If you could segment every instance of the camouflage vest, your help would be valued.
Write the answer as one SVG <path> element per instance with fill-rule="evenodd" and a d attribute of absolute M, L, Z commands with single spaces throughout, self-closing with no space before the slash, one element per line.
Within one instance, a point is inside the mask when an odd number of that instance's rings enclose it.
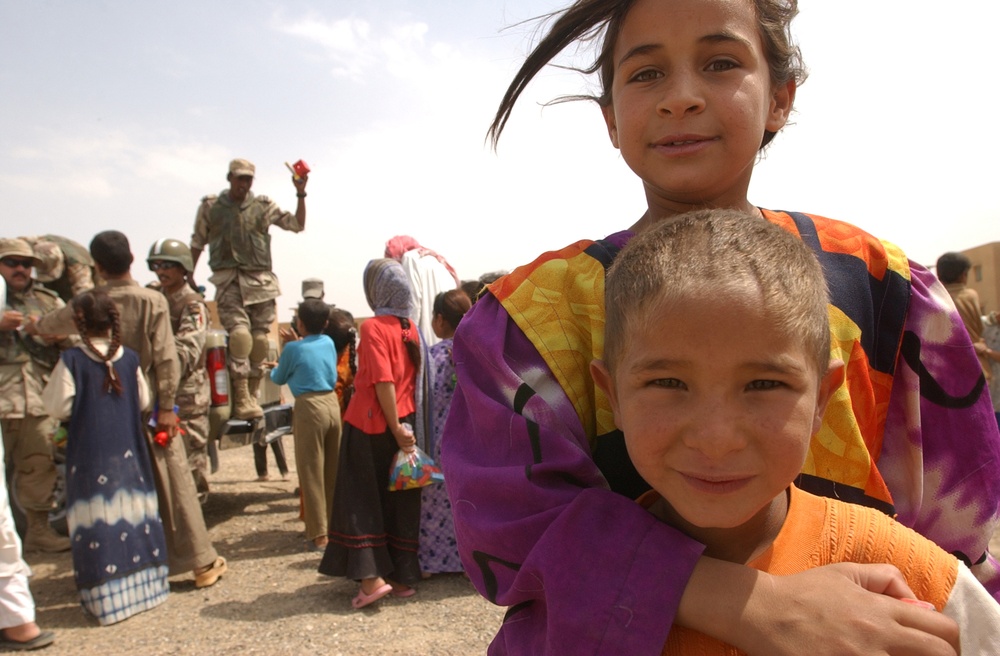
<path fill-rule="evenodd" d="M 226 192 L 222 192 L 209 210 L 209 225 L 208 229 L 210 252 L 210 268 L 214 271 L 233 268 L 249 271 L 270 271 L 272 266 L 271 259 L 268 211 L 270 200 L 265 196 L 255 196 L 250 192 L 242 207 L 235 205 L 229 198 Z"/>
<path fill-rule="evenodd" d="M 47 345 L 19 331 L 0 331 L 0 363 L 5 364 L 23 363 L 32 360 L 48 371 L 53 369 L 59 360 L 60 350 L 57 345 Z M 33 283 L 23 292 L 19 294 L 8 291 L 7 303 L 10 308 L 27 316 L 42 316 L 59 307 L 56 293 Z"/>

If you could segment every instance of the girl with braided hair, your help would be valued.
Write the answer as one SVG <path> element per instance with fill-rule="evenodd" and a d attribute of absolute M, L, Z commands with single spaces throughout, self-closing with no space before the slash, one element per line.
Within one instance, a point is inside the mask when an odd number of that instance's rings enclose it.
<path fill-rule="evenodd" d="M 120 312 L 111 297 L 102 291 L 87 291 L 74 298 L 71 303 L 75 323 L 84 343 L 63 353 L 42 395 L 47 411 L 56 419 L 69 422 L 66 458 L 67 515 L 71 541 L 75 580 L 83 608 L 102 625 L 115 623 L 165 602 L 169 590 L 166 544 L 157 501 L 149 449 L 140 415 L 150 402 L 150 392 L 140 368 L 138 353 L 121 345 Z"/>
<path fill-rule="evenodd" d="M 421 361 L 421 344 L 417 324 L 411 321 L 410 283 L 402 266 L 393 259 L 371 260 L 364 271 L 365 294 L 374 316 L 361 324 L 355 390 L 343 419 L 343 432 L 329 530 L 329 539 L 319 571 L 329 576 L 343 576 L 361 583 L 352 603 L 353 608 L 362 608 L 389 594 L 400 598 L 414 595 L 413 584 L 420 580 L 418 550 L 421 489 L 389 491 L 389 473 L 397 450 L 412 450 L 417 441 L 411 428 L 416 418 L 416 390 Z"/>

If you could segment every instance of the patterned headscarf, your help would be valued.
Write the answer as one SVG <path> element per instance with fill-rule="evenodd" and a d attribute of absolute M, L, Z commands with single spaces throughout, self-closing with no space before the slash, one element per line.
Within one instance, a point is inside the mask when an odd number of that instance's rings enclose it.
<path fill-rule="evenodd" d="M 401 264 L 393 259 L 376 259 L 370 261 L 366 266 L 364 273 L 364 286 L 366 298 L 370 307 L 374 312 L 375 316 L 390 315 L 405 318 L 412 318 L 411 296 L 410 285 L 406 274 Z"/>
<path fill-rule="evenodd" d="M 419 244 L 412 236 L 404 235 L 397 235 L 386 242 L 385 252 L 384 256 L 401 262 L 404 254 L 415 249 L 421 257 L 426 256 L 430 256 L 438 260 L 445 267 L 455 280 L 457 288 L 461 283 L 456 272 L 447 260 L 442 256 L 436 252 Z"/>

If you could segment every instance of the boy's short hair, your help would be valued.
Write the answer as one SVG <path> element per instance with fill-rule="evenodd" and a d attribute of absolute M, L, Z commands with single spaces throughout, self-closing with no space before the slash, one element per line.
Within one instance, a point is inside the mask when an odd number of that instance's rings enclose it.
<path fill-rule="evenodd" d="M 319 299 L 314 298 L 310 298 L 302 301 L 299 305 L 297 311 L 297 315 L 306 331 L 310 334 L 321 334 L 327 323 L 330 313 L 328 305 Z"/>
<path fill-rule="evenodd" d="M 939 257 L 936 264 L 936 272 L 939 279 L 942 283 L 948 284 L 958 282 L 962 275 L 971 269 L 972 265 L 971 260 L 964 254 L 957 252 L 947 252 Z"/>
<path fill-rule="evenodd" d="M 830 337 L 827 288 L 821 267 L 814 253 L 797 237 L 759 217 L 737 210 L 696 210 L 662 221 L 632 239 L 616 258 L 606 278 L 606 317 L 604 355 L 605 364 L 612 373 L 628 343 L 629 336 L 639 322 L 647 321 L 652 311 L 670 307 L 682 300 L 714 297 L 727 290 L 744 293 L 753 288 L 759 291 L 763 309 L 777 330 L 791 336 L 800 336 L 808 352 L 814 356 L 819 375 L 826 373 L 830 359 Z"/>
<path fill-rule="evenodd" d="M 116 230 L 108 230 L 96 234 L 90 244 L 90 253 L 96 263 L 110 275 L 121 275 L 127 273 L 134 259 L 126 235 Z"/>

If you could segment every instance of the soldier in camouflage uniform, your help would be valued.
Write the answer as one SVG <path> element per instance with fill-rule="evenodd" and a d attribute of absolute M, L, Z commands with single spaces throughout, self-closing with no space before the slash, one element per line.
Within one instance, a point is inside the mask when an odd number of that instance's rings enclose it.
<path fill-rule="evenodd" d="M 57 422 L 48 417 L 42 403 L 41 394 L 60 356 L 60 346 L 52 341 L 25 334 L 21 327 L 28 317 L 38 317 L 65 305 L 56 294 L 35 284 L 31 277 L 32 268 L 38 261 L 28 243 L 20 239 L 0 239 L 0 271 L 7 287 L 7 303 L 0 318 L 0 418 L 7 461 L 13 466 L 12 482 L 16 491 L 16 500 L 24 510 L 27 522 L 24 546 L 25 551 L 59 552 L 70 549 L 70 539 L 57 534 L 49 525 L 48 513 L 54 506 L 57 475 L 53 460 L 52 436 L 58 426 Z"/>
<path fill-rule="evenodd" d="M 160 239 L 151 246 L 147 262 L 150 268 L 158 277 L 160 290 L 166 296 L 170 311 L 171 322 L 180 368 L 180 380 L 175 400 L 188 458 L 200 502 L 205 503 L 209 490 L 208 478 L 209 464 L 207 449 L 209 434 L 210 387 L 205 362 L 205 350 L 208 326 L 208 311 L 202 295 L 189 285 L 188 276 L 193 273 L 194 265 L 188 245 L 175 239 Z"/>
<path fill-rule="evenodd" d="M 273 225 L 294 232 L 304 230 L 306 215 L 305 203 L 307 176 L 293 177 L 298 200 L 295 213 L 284 212 L 267 196 L 256 196 L 250 191 L 255 173 L 254 164 L 237 158 L 230 163 L 227 179 L 231 188 L 203 198 L 197 212 L 190 248 L 195 266 L 206 245 L 210 248 L 209 264 L 213 274 L 209 280 L 216 286 L 216 303 L 220 320 L 229 335 L 229 361 L 234 418 L 249 419 L 263 416 L 263 411 L 256 399 L 268 347 L 267 335 L 275 319 L 275 300 L 280 294 L 277 278 L 272 270 L 269 228 Z"/>
<path fill-rule="evenodd" d="M 56 292 L 64 302 L 68 303 L 75 295 L 93 288 L 99 282 L 95 280 L 94 263 L 87 248 L 71 239 L 57 235 L 48 234 L 39 236 L 22 237 L 32 248 L 39 261 L 35 269 L 35 280 L 48 289 Z"/>

